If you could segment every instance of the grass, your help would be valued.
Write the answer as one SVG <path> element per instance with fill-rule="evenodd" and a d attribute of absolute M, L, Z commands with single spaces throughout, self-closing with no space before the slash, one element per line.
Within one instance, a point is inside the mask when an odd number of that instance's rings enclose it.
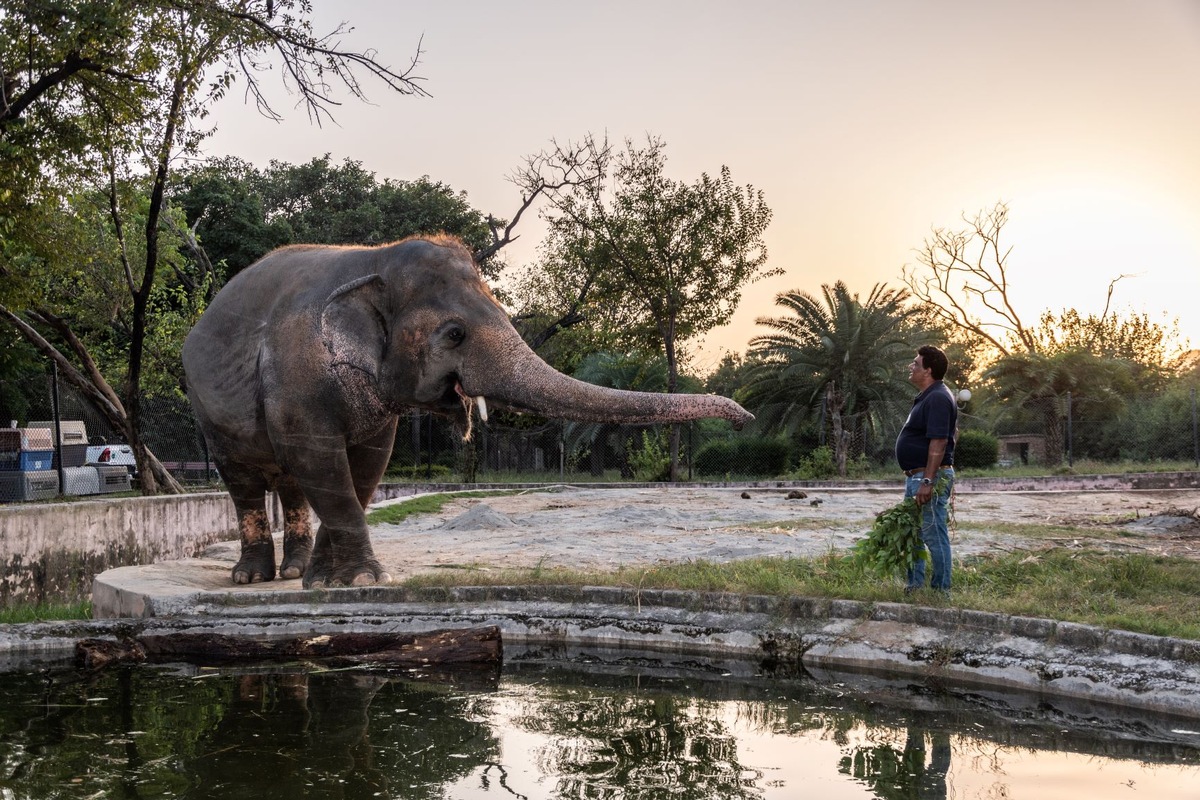
<path fill-rule="evenodd" d="M 51 621 L 90 619 L 92 611 L 91 601 L 80 601 L 72 604 L 20 604 L 10 607 L 0 609 L 0 624 L 14 624 Z"/>
<path fill-rule="evenodd" d="M 1144 633 L 1200 640 L 1200 562 L 1180 558 L 1082 551 L 1048 550 L 1035 554 L 1021 553 L 975 558 L 955 564 L 955 586 L 951 601 L 931 592 L 905 597 L 900 579 L 881 580 L 845 555 L 832 552 L 815 558 L 764 558 L 722 563 L 700 561 L 651 567 L 625 567 L 609 572 L 538 568 L 458 572 L 451 570 L 411 577 L 404 585 L 415 588 L 466 585 L 588 585 L 848 599 L 870 602 L 913 602 L 925 605 L 945 605 L 1006 614 L 1056 619 Z"/>
<path fill-rule="evenodd" d="M 519 494 L 526 490 L 506 490 L 474 491 L 450 493 L 440 493 L 424 495 L 373 510 L 366 515 L 368 524 L 396 524 L 415 514 L 438 513 L 447 503 L 464 498 L 481 498 Z"/>

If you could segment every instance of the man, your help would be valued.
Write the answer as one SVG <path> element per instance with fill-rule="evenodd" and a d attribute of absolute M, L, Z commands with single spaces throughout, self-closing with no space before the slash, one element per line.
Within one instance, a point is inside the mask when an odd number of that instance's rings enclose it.
<path fill-rule="evenodd" d="M 951 587 L 951 555 L 948 526 L 949 503 L 954 480 L 953 455 L 958 413 L 954 397 L 943 381 L 948 365 L 947 356 L 939 349 L 929 345 L 920 347 L 909 367 L 909 380 L 919 391 L 896 443 L 896 457 L 906 476 L 906 498 L 913 497 L 921 508 L 921 537 L 929 550 L 932 564 L 931 589 L 948 594 Z M 908 571 L 906 593 L 925 586 L 925 563 L 922 559 Z"/>

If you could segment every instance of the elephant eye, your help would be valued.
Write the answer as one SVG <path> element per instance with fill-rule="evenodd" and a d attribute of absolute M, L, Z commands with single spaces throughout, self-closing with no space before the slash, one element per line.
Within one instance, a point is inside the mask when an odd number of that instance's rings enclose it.
<path fill-rule="evenodd" d="M 466 333 L 463 327 L 457 324 L 449 327 L 446 332 L 446 336 L 454 346 L 460 345 L 465 338 Z"/>

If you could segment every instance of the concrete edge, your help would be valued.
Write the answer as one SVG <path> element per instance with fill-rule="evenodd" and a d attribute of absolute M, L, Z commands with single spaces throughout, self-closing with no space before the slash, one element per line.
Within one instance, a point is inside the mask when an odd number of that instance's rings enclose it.
<path fill-rule="evenodd" d="M 203 632 L 277 638 L 357 631 L 419 632 L 438 628 L 496 624 L 510 643 L 621 648 L 755 660 L 810 670 L 851 671 L 966 687 L 1030 693 L 1039 697 L 1077 700 L 1193 719 L 1200 718 L 1200 642 L 1131 633 L 1066 622 L 956 609 L 812 598 L 755 596 L 599 587 L 471 587 L 413 590 L 388 586 L 291 592 L 197 593 L 179 608 L 156 607 L 144 618 L 0 626 L 0 668 L 69 659 L 81 637 L 117 638 L 169 631 Z"/>

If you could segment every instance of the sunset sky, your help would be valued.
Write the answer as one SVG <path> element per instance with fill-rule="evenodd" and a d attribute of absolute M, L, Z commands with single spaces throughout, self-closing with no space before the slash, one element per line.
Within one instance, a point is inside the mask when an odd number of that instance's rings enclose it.
<path fill-rule="evenodd" d="M 207 153 L 236 155 L 263 166 L 272 158 L 298 163 L 323 154 L 360 161 L 380 179 L 415 179 L 425 174 L 466 192 L 473 207 L 507 218 L 518 208 L 519 195 L 506 176 L 551 141 L 606 134 L 614 144 L 655 134 L 666 141 L 669 177 L 688 182 L 728 164 L 735 182 L 760 187 L 775 215 L 766 237 L 772 264 L 787 274 L 750 286 L 732 325 L 714 332 L 696 352 L 694 366 L 703 373 L 727 350 L 744 352 L 757 316 L 774 313 L 773 295 L 795 287 L 812 293 L 840 278 L 865 298 L 876 281 L 895 286 L 933 226 L 961 227 L 962 218 L 1003 201 L 1009 204 L 1010 278 L 1018 310 L 1031 325 L 1045 308 L 1101 312 L 1109 281 L 1121 275 L 1113 305 L 1120 313 L 1145 312 L 1164 325 L 1177 318 L 1182 335 L 1200 348 L 1200 3 L 1195 0 L 1047 0 L 985 3 L 946 0 L 855 2 L 760 1 L 422 2 L 315 0 L 318 33 L 348 21 L 347 47 L 376 49 L 381 62 L 403 68 L 424 36 L 419 73 L 432 98 L 401 97 L 366 82 L 370 106 L 347 99 L 334 124 L 317 127 L 279 91 L 280 124 L 260 117 L 236 89 L 216 108 Z M 505 258 L 515 268 L 533 258 L 543 228 L 531 219 Z"/>

